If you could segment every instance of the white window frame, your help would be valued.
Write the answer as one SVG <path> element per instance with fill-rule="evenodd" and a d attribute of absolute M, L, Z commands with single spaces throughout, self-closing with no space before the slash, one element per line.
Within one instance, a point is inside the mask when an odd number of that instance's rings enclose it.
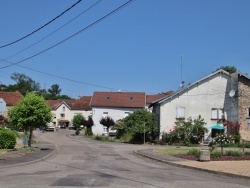
<path fill-rule="evenodd" d="M 106 118 L 108 116 L 108 112 L 103 112 L 103 118 Z"/>
<path fill-rule="evenodd" d="M 218 120 L 219 119 L 223 119 L 224 115 L 224 109 L 222 108 L 212 108 L 211 113 L 211 119 Z"/>
<path fill-rule="evenodd" d="M 177 107 L 176 110 L 176 118 L 179 119 L 185 118 L 185 107 Z"/>

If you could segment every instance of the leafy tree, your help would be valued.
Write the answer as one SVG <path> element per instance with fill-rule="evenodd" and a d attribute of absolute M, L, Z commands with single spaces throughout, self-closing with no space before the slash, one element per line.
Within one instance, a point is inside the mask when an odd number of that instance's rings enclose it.
<path fill-rule="evenodd" d="M 92 128 L 92 127 L 94 124 L 93 120 L 91 116 L 90 117 L 89 115 L 88 120 L 82 120 L 82 125 L 86 126 L 85 127 L 85 135 L 88 136 L 92 136 L 93 135 Z"/>
<path fill-rule="evenodd" d="M 110 117 L 108 116 L 104 117 L 102 117 L 99 122 L 101 123 L 99 124 L 103 124 L 102 125 L 107 127 L 107 132 L 109 136 L 109 128 L 115 124 L 114 120 Z"/>
<path fill-rule="evenodd" d="M 49 90 L 48 88 L 48 92 L 53 96 L 59 96 L 61 91 L 60 86 L 57 84 L 53 84 Z"/>
<path fill-rule="evenodd" d="M 49 123 L 52 117 L 51 110 L 47 103 L 45 102 L 43 97 L 38 95 L 34 93 L 29 93 L 19 101 L 19 103 L 8 111 L 8 119 L 15 128 L 19 129 L 23 129 L 25 133 L 26 136 L 28 131 L 29 133 L 28 142 L 28 146 L 31 147 L 31 143 L 33 134 L 33 130 L 42 126 L 46 126 L 47 123 Z"/>
<path fill-rule="evenodd" d="M 185 145 L 189 145 L 192 143 L 198 143 L 202 138 L 203 137 L 205 132 L 208 132 L 208 129 L 205 127 L 206 123 L 205 123 L 203 118 L 200 115 L 196 118 L 188 118 L 187 121 L 181 119 L 174 123 L 176 124 L 175 129 L 173 132 L 176 134 L 179 139 L 183 140 Z"/>
<path fill-rule="evenodd" d="M 237 72 L 237 68 L 233 66 L 221 66 L 221 67 L 216 70 L 216 71 L 222 69 L 231 74 Z"/>
<path fill-rule="evenodd" d="M 84 121 L 84 116 L 82 114 L 78 114 L 74 116 L 73 119 L 73 126 L 75 127 L 76 131 L 76 135 L 79 135 L 80 131 L 80 126 L 82 122 L 83 119 Z"/>
<path fill-rule="evenodd" d="M 13 91 L 18 91 L 23 95 L 25 95 L 27 92 L 38 91 L 40 90 L 40 84 L 24 74 L 17 73 L 13 73 L 11 76 L 11 79 L 15 81 L 17 83 L 12 85 L 11 84 L 5 87 L 3 91 L 10 91 L 15 92 Z"/>
<path fill-rule="evenodd" d="M 156 125 L 157 115 L 150 112 L 146 110 L 137 110 L 127 116 L 124 120 L 125 127 L 126 131 L 127 132 L 132 135 L 132 141 L 134 141 L 136 142 L 144 140 L 144 133 L 145 135 L 145 139 L 148 140 L 156 139 L 154 138 L 158 135 L 156 134 L 158 131 L 158 126 Z"/>

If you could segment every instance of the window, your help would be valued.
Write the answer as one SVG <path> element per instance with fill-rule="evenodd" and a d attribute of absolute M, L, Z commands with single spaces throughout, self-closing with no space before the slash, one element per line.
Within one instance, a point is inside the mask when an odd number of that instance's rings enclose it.
<path fill-rule="evenodd" d="M 65 116 L 64 112 L 63 114 L 62 112 L 60 115 L 61 118 L 64 118 Z"/>
<path fill-rule="evenodd" d="M 130 97 L 131 102 L 134 98 L 132 97 Z"/>
<path fill-rule="evenodd" d="M 177 113 L 176 118 L 185 118 L 185 108 L 183 107 L 177 107 Z"/>
<path fill-rule="evenodd" d="M 103 112 L 103 118 L 107 117 L 108 116 L 108 112 Z"/>
<path fill-rule="evenodd" d="M 220 108 L 212 108 L 212 115 L 211 119 L 224 119 L 224 110 Z"/>
<path fill-rule="evenodd" d="M 65 107 L 64 105 L 62 111 L 65 111 Z"/>
<path fill-rule="evenodd" d="M 250 118 L 250 108 L 248 108 L 247 115 L 248 118 Z"/>
<path fill-rule="evenodd" d="M 111 98 L 108 96 L 105 98 L 108 100 Z"/>
<path fill-rule="evenodd" d="M 131 112 L 125 112 L 124 114 L 124 118 L 128 116 L 130 113 Z"/>
<path fill-rule="evenodd" d="M 107 133 L 107 127 L 105 126 L 103 126 L 103 132 L 106 133 Z"/>

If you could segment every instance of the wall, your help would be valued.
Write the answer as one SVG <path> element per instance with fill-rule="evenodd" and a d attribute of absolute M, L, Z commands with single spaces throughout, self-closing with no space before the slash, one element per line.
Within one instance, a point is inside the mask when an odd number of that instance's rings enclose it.
<path fill-rule="evenodd" d="M 92 117 L 94 122 L 94 126 L 92 128 L 93 133 L 96 135 L 106 134 L 106 133 L 103 128 L 103 124 L 102 126 L 99 122 L 102 117 L 104 117 L 103 112 L 108 112 L 108 116 L 109 116 L 115 121 L 120 120 L 118 119 L 123 119 L 127 114 L 124 113 L 127 112 L 131 113 L 139 108 L 106 108 L 96 107 L 92 107 Z"/>
<path fill-rule="evenodd" d="M 217 124 L 217 120 L 212 120 L 211 116 L 212 112 L 212 108 L 220 108 L 224 109 L 224 115 L 226 119 L 231 109 L 231 105 L 230 98 L 228 94 L 231 88 L 230 86 L 231 84 L 230 76 L 226 74 L 219 73 L 208 78 L 207 79 L 193 85 L 191 85 L 189 89 L 185 90 L 173 98 L 161 103 L 160 107 L 160 132 L 167 132 L 174 126 L 177 119 L 176 116 L 177 112 L 177 107 L 185 107 L 185 119 L 192 117 L 196 117 L 200 115 L 202 116 L 207 124 L 206 125 L 210 132 L 205 135 L 205 139 L 209 137 L 211 130 L 209 127 Z"/>
<path fill-rule="evenodd" d="M 250 95 L 249 97 L 250 91 L 250 80 L 243 76 L 239 76 L 238 94 L 238 98 L 239 102 L 238 105 L 239 114 L 239 118 L 238 120 L 241 126 L 241 130 L 240 131 L 242 138 L 242 139 L 249 140 L 250 142 L 250 125 L 248 125 L 250 122 L 250 117 L 248 116 L 249 112 L 248 111 L 250 107 Z"/>

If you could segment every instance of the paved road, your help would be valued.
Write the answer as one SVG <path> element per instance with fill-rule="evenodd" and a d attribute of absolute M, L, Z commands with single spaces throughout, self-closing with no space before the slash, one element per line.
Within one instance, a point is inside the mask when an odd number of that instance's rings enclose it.
<path fill-rule="evenodd" d="M 78 136 L 72 136 L 73 131 L 61 130 L 60 131 L 43 133 L 35 132 L 36 136 L 44 141 L 54 143 L 58 151 L 52 156 L 43 161 L 34 163 L 8 167 L 0 166 L 0 188 L 8 188 L 13 187 L 17 188 L 50 187 L 96 187 L 149 187 L 190 188 L 203 187 L 207 188 L 222 187 L 231 188 L 250 187 L 250 181 L 248 180 L 217 175 L 199 171 L 176 167 L 152 161 L 148 159 L 138 157 L 133 155 L 131 151 L 143 149 L 148 149 L 153 146 L 143 146 L 124 144 L 98 142 Z"/>

